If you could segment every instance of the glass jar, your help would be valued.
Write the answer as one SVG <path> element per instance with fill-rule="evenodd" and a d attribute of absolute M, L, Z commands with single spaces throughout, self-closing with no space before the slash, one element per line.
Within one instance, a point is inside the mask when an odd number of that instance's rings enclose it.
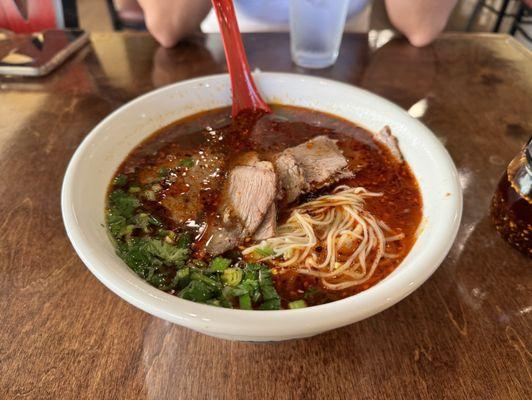
<path fill-rule="evenodd" d="M 523 149 L 510 163 L 498 186 L 492 201 L 491 212 L 495 227 L 502 237 L 518 250 L 532 258 L 532 136 Z"/>

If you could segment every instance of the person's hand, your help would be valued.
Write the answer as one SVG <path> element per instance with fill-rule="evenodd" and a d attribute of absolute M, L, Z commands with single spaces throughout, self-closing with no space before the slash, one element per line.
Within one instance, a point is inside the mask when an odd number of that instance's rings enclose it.
<path fill-rule="evenodd" d="M 210 0 L 138 0 L 139 4 L 142 8 L 144 12 L 146 25 L 149 31 L 162 46 L 167 47 L 171 47 L 175 45 L 184 37 L 197 30 L 201 22 L 209 12 L 210 8 Z"/>

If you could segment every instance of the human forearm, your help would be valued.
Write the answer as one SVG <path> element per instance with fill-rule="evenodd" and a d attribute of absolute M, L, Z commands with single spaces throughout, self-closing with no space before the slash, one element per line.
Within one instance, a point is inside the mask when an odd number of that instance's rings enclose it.
<path fill-rule="evenodd" d="M 403 33 L 414 46 L 425 46 L 431 42 L 442 32 L 453 9 L 456 4 L 457 0 L 385 0 L 387 11 L 391 22 L 399 31 Z"/>
<path fill-rule="evenodd" d="M 172 47 L 186 35 L 191 33 L 198 28 L 201 22 L 207 14 L 210 8 L 211 0 L 137 0 L 143 9 L 145 16 L 146 25 L 151 34 L 155 37 L 158 42 L 165 47 Z"/>

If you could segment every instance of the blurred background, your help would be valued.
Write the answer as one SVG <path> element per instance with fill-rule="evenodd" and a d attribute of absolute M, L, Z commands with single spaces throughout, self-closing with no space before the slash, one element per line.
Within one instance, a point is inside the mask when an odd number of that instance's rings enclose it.
<path fill-rule="evenodd" d="M 530 10 L 525 4 L 532 3 L 532 0 L 459 0 L 446 28 L 447 31 L 464 31 L 512 33 L 521 42 L 530 49 L 532 49 L 532 43 L 530 39 L 532 35 L 532 28 Z M 79 19 L 81 27 L 93 31 L 110 31 L 114 29 L 143 29 L 142 11 L 136 4 L 136 0 L 78 0 L 78 7 Z M 375 0 L 372 6 L 368 7 L 363 14 L 366 23 L 348 24 L 345 30 L 352 31 L 365 31 L 373 29 L 381 30 L 391 28 L 384 7 L 384 0 Z M 265 28 L 249 18 L 241 18 L 242 31 L 283 30 L 282 25 Z M 201 27 L 205 31 L 212 31 L 217 27 L 211 14 Z"/>

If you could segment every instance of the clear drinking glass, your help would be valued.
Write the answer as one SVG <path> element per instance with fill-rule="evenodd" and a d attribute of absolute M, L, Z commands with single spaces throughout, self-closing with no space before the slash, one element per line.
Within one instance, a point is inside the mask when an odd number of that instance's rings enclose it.
<path fill-rule="evenodd" d="M 291 52 L 293 61 L 300 66 L 308 68 L 324 68 L 333 65 L 337 58 L 344 28 L 349 0 L 291 0 L 290 9 Z"/>

